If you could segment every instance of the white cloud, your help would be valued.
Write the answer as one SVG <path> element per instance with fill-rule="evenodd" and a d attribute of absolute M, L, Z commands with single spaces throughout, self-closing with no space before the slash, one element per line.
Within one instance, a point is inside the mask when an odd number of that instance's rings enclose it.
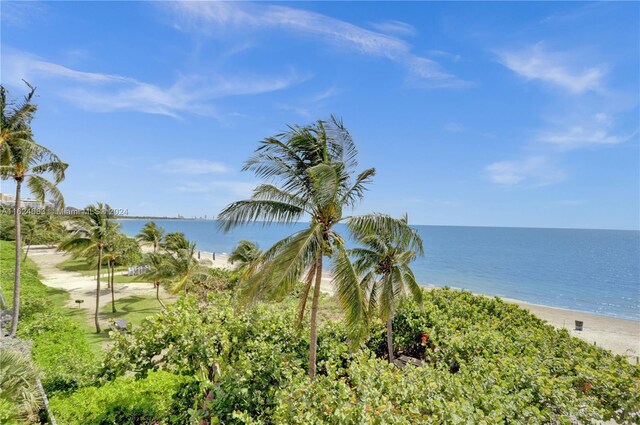
<path fill-rule="evenodd" d="M 208 160 L 183 158 L 181 159 L 173 159 L 165 162 L 165 163 L 154 166 L 155 169 L 168 173 L 186 175 L 217 174 L 230 172 L 230 168 L 222 163 Z"/>
<path fill-rule="evenodd" d="M 389 20 L 381 22 L 371 24 L 372 27 L 379 31 L 387 34 L 391 34 L 411 36 L 416 35 L 417 31 L 415 27 L 405 22 L 394 20 Z"/>
<path fill-rule="evenodd" d="M 314 12 L 289 7 L 251 3 L 203 2 L 162 2 L 160 7 L 168 7 L 174 17 L 179 18 L 175 27 L 184 30 L 194 30 L 204 34 L 229 36 L 229 29 L 238 28 L 242 30 L 281 29 L 314 37 L 323 42 L 329 43 L 339 48 L 348 49 L 360 54 L 382 58 L 395 62 L 405 67 L 411 75 L 411 81 L 419 81 L 423 87 L 433 88 L 442 87 L 463 87 L 469 84 L 446 72 L 435 62 L 411 53 L 411 46 L 403 40 L 397 37 L 369 30 L 347 22 Z"/>
<path fill-rule="evenodd" d="M 537 140 L 543 143 L 552 145 L 564 151 L 582 148 L 611 145 L 619 144 L 631 138 L 634 134 L 622 136 L 610 133 L 613 125 L 613 121 L 612 117 L 605 113 L 601 112 L 588 117 L 580 119 L 573 123 L 561 125 L 556 125 L 554 129 L 545 131 L 539 134 Z"/>
<path fill-rule="evenodd" d="M 525 185 L 532 186 L 544 186 L 558 182 L 564 179 L 565 175 L 563 171 L 555 167 L 547 158 L 540 156 L 531 156 L 522 160 L 518 160 L 494 162 L 485 168 L 489 178 L 492 182 L 500 185 L 507 186 Z"/>
<path fill-rule="evenodd" d="M 2 1 L 0 4 L 0 19 L 3 24 L 12 26 L 21 27 L 26 26 L 29 22 L 33 22 L 34 18 L 39 19 L 46 14 L 47 9 L 44 3 L 35 1 Z"/>
<path fill-rule="evenodd" d="M 602 87 L 603 79 L 606 74 L 607 67 L 602 65 L 580 68 L 570 63 L 571 54 L 567 52 L 546 52 L 541 42 L 529 48 L 498 52 L 501 63 L 514 72 L 529 80 L 537 80 L 554 85 L 575 94 L 579 94 L 589 91 L 599 91 Z"/>
<path fill-rule="evenodd" d="M 184 112 L 194 113 L 204 115 L 219 116 L 209 101 L 229 96 L 252 95 L 282 90 L 307 80 L 309 76 L 300 76 L 293 72 L 277 77 L 266 77 L 251 75 L 238 75 L 231 77 L 216 75 L 206 77 L 196 76 L 179 77 L 173 84 L 163 87 L 124 76 L 75 70 L 55 63 L 45 61 L 31 55 L 3 47 L 3 62 L 2 67 L 3 83 L 16 85 L 21 84 L 20 80 L 55 80 L 63 85 L 59 95 L 79 107 L 96 112 L 108 112 L 120 110 L 130 110 L 154 114 L 161 114 L 175 117 Z"/>

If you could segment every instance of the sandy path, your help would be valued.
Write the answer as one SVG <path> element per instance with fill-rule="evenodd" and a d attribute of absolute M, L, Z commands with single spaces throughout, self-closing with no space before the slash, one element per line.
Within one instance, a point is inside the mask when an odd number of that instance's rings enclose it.
<path fill-rule="evenodd" d="M 48 286 L 68 291 L 71 295 L 68 303 L 68 307 L 79 308 L 75 300 L 83 300 L 81 307 L 87 315 L 89 323 L 93 323 L 93 316 L 95 309 L 96 281 L 95 277 L 84 276 L 80 273 L 59 270 L 56 265 L 69 258 L 68 254 L 57 252 L 53 248 L 37 249 L 32 248 L 29 253 L 29 257 L 38 265 L 42 283 Z M 132 283 L 124 284 L 115 283 L 114 296 L 116 300 L 132 296 L 155 297 L 155 289 L 151 283 Z M 111 290 L 106 287 L 106 279 L 101 282 L 100 303 L 100 309 L 111 302 Z M 165 289 L 161 287 L 160 294 L 161 300 L 171 297 Z M 104 329 L 108 324 L 106 319 L 101 319 L 100 322 Z"/>

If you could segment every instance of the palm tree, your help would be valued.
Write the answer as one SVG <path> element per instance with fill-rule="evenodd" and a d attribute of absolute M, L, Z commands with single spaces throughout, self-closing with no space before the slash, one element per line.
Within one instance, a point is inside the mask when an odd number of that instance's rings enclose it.
<path fill-rule="evenodd" d="M 256 262 L 263 252 L 255 243 L 247 240 L 240 240 L 232 252 L 228 259 L 232 264 L 236 265 L 235 271 L 241 282 L 246 271 L 250 270 L 252 265 L 256 264 Z"/>
<path fill-rule="evenodd" d="M 148 270 L 141 276 L 151 279 L 156 290 L 156 298 L 164 310 L 167 308 L 160 298 L 160 293 L 161 282 L 171 278 L 171 270 L 168 265 L 167 258 L 169 254 L 149 253 L 144 256 L 142 263 L 148 267 Z"/>
<path fill-rule="evenodd" d="M 143 227 L 138 235 L 136 235 L 136 239 L 144 245 L 151 245 L 153 248 L 153 253 L 156 253 L 159 246 L 163 239 L 164 233 L 164 228 L 160 227 L 153 221 L 148 221 Z"/>
<path fill-rule="evenodd" d="M 0 85 L 0 153 L 4 150 L 7 144 L 23 141 L 30 141 L 31 137 L 30 123 L 38 107 L 32 101 L 36 89 L 25 81 L 25 83 L 30 90 L 20 104 L 9 100 L 7 91 L 4 86 Z"/>
<path fill-rule="evenodd" d="M 96 304 L 94 317 L 96 329 L 96 333 L 100 333 L 101 330 L 98 318 L 99 310 L 102 259 L 105 244 L 109 239 L 112 233 L 116 231 L 119 225 L 112 220 L 114 216 L 113 211 L 108 204 L 97 203 L 96 206 L 89 205 L 81 214 L 73 216 L 72 223 L 73 227 L 71 235 L 58 246 L 60 250 L 73 252 L 88 259 L 93 255 L 97 253 L 97 269 Z"/>
<path fill-rule="evenodd" d="M 371 233 L 364 229 L 352 226 L 351 230 L 355 240 L 363 246 L 349 250 L 355 259 L 352 266 L 361 277 L 361 287 L 365 292 L 368 302 L 370 315 L 377 313 L 386 324 L 387 330 L 387 343 L 389 362 L 393 362 L 394 358 L 393 341 L 393 319 L 397 303 L 400 297 L 409 292 L 417 303 L 422 304 L 422 292 L 409 265 L 418 255 L 423 255 L 422 240 L 418 233 L 409 227 L 406 214 L 400 221 L 408 228 L 401 234 L 377 233 Z M 343 258 L 338 261 L 337 269 L 348 266 L 339 263 Z"/>
<path fill-rule="evenodd" d="M 168 252 L 175 254 L 182 250 L 186 250 L 190 248 L 191 243 L 182 232 L 173 232 L 165 235 L 159 245 Z"/>
<path fill-rule="evenodd" d="M 59 157 L 46 148 L 37 144 L 33 141 L 14 138 L 9 138 L 4 141 L 0 163 L 0 177 L 4 180 L 13 179 L 16 185 L 15 204 L 15 235 L 16 245 L 13 312 L 10 336 L 15 336 L 18 324 L 20 294 L 21 246 L 22 239 L 20 215 L 20 207 L 22 186 L 25 182 L 32 195 L 39 201 L 43 203 L 47 194 L 59 205 L 63 205 L 63 197 L 57 186 L 65 177 L 65 171 L 68 165 L 62 162 Z M 51 175 L 53 182 L 48 179 L 42 175 Z"/>
<path fill-rule="evenodd" d="M 308 227 L 278 242 L 260 256 L 255 272 L 247 278 L 241 288 L 241 298 L 247 302 L 261 298 L 281 298 L 292 291 L 306 273 L 306 285 L 300 299 L 298 321 L 302 320 L 309 292 L 313 284 L 313 291 L 310 322 L 309 376 L 314 378 L 316 370 L 317 328 L 317 313 L 322 275 L 323 257 L 341 257 L 348 258 L 343 239 L 334 227 L 337 223 L 355 219 L 343 215 L 343 209 L 354 206 L 363 196 L 368 182 L 375 173 L 375 169 L 367 169 L 355 175 L 357 151 L 351 137 L 341 121 L 332 116 L 330 121 L 319 121 L 308 127 L 293 126 L 285 133 L 265 139 L 252 157 L 245 163 L 244 170 L 252 170 L 258 177 L 271 181 L 256 187 L 250 199 L 232 203 L 219 214 L 218 219 L 225 231 L 242 224 L 254 221 L 293 223 L 307 216 L 311 219 Z M 348 327 L 357 336 L 361 333 L 362 323 L 366 321 L 366 310 L 356 271 L 351 266 L 340 270 L 334 281 Z M 398 221 L 382 215 L 372 215 L 358 218 L 354 226 L 371 231 L 387 228 L 391 231 L 398 228 Z"/>
<path fill-rule="evenodd" d="M 20 353 L 7 348 L 0 349 L 0 401 L 3 401 L 14 409 L 3 413 L 8 414 L 8 423 L 35 423 L 38 411 L 42 404 L 42 399 L 37 382 L 37 375 L 27 358 Z"/>
<path fill-rule="evenodd" d="M 137 241 L 121 233 L 113 232 L 109 237 L 104 246 L 103 260 L 109 268 L 108 273 L 108 286 L 111 290 L 112 308 L 112 312 L 116 313 L 115 300 L 115 292 L 114 285 L 115 269 L 116 265 L 128 265 L 136 263 L 140 260 L 140 248 Z"/>

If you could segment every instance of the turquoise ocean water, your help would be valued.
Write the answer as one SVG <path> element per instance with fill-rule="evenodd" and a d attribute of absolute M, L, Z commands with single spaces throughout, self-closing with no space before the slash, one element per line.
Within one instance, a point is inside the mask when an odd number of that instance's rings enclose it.
<path fill-rule="evenodd" d="M 415 226 L 423 237 L 426 255 L 413 263 L 414 272 L 420 284 L 461 288 L 479 293 L 517 299 L 533 303 L 590 312 L 602 315 L 640 321 L 640 231 L 563 229 L 468 227 L 448 226 Z M 182 231 L 190 239 L 196 242 L 200 250 L 229 253 L 240 238 L 256 242 L 261 248 L 267 248 L 284 236 L 303 228 L 305 224 L 265 226 L 254 224 L 236 229 L 228 233 L 219 232 L 215 221 L 195 220 L 155 220 L 169 232 Z M 130 236 L 136 235 L 146 220 L 121 220 L 122 230 Z"/>

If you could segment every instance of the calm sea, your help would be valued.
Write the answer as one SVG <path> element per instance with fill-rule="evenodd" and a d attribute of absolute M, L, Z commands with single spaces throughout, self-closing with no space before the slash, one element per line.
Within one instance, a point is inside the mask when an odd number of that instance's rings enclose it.
<path fill-rule="evenodd" d="M 426 285 L 443 286 L 466 289 L 474 292 L 522 300 L 533 303 L 590 312 L 603 315 L 640 321 L 640 231 L 562 229 L 506 228 L 441 226 L 416 226 L 424 241 L 426 255 L 413 263 L 413 270 L 419 282 Z M 264 249 L 283 237 L 297 230 L 304 228 L 305 224 L 266 226 L 255 224 L 236 229 L 226 234 L 218 230 L 215 221 L 195 220 L 155 220 L 169 232 L 181 231 L 202 250 L 229 253 L 240 239 L 252 240 Z M 122 220 L 121 225 L 124 232 L 131 236 L 136 235 L 146 220 Z"/>

